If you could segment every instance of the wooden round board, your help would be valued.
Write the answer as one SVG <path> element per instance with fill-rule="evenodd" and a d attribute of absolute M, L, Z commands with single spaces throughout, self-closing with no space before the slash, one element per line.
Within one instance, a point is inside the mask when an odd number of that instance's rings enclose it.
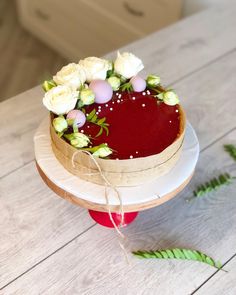
<path fill-rule="evenodd" d="M 51 147 L 51 143 L 49 131 L 49 120 L 47 117 L 40 125 L 34 137 L 36 162 L 39 173 L 45 182 L 55 193 L 74 204 L 90 209 L 98 211 L 107 211 L 107 207 L 104 194 L 104 186 L 91 183 L 83 180 L 69 173 L 58 161 L 54 155 Z M 183 189 L 189 182 L 193 174 L 199 154 L 199 145 L 197 137 L 194 130 L 191 125 L 187 122 L 186 132 L 183 149 L 181 156 L 175 167 L 167 174 L 157 179 L 138 186 L 124 187 L 118 187 L 119 192 L 122 199 L 124 212 L 131 212 L 144 210 L 153 207 L 157 206 L 171 199 Z M 109 195 L 109 202 L 111 210 L 115 212 L 119 211 L 120 204 L 115 193 L 111 191 Z"/>

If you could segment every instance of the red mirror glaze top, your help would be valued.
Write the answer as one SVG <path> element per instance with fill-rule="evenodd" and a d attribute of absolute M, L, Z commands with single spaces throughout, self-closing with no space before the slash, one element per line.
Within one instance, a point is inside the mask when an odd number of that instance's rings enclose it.
<path fill-rule="evenodd" d="M 92 146 L 107 143 L 110 148 L 114 150 L 113 154 L 108 157 L 111 159 L 126 159 L 150 156 L 161 152 L 167 147 L 174 142 L 180 131 L 180 120 L 179 105 L 174 106 L 170 106 L 158 101 L 152 94 L 148 94 L 146 91 L 141 93 L 133 92 L 114 92 L 112 100 L 105 104 L 96 104 L 86 107 L 86 112 L 89 113 L 95 108 L 97 111 L 97 116 L 101 118 L 106 117 L 106 122 L 109 123 L 109 135 L 107 136 L 105 130 L 100 137 L 95 137 L 99 131 L 100 127 L 88 122 L 79 130 L 92 137 Z"/>

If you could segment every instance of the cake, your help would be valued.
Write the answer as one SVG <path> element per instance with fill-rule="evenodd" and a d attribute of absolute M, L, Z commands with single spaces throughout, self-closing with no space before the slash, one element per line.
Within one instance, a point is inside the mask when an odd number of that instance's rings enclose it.
<path fill-rule="evenodd" d="M 94 57 L 88 57 L 76 64 L 72 63 L 62 68 L 52 79 L 43 83 L 45 94 L 43 102 L 50 112 L 50 132 L 53 151 L 59 162 L 71 173 L 87 181 L 99 184 L 105 184 L 101 172 L 114 186 L 127 186 L 138 185 L 157 178 L 169 172 L 180 158 L 186 125 L 185 114 L 179 102 L 179 98 L 173 89 L 166 89 L 161 85 L 159 75 L 148 75 L 145 79 L 138 75 L 144 66 L 141 60 L 131 53 L 120 54 L 119 52 L 114 62 Z"/>

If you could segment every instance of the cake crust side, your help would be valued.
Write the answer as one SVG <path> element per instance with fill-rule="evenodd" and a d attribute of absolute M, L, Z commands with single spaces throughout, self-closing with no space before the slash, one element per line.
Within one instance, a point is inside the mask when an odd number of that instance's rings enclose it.
<path fill-rule="evenodd" d="M 96 158 L 96 160 L 102 171 L 109 181 L 116 186 L 128 186 L 139 185 L 157 178 L 169 172 L 179 159 L 182 149 L 186 125 L 186 117 L 183 108 L 179 104 L 180 124 L 179 133 L 173 143 L 170 145 L 160 153 L 146 157 L 130 159 L 119 160 Z M 58 135 L 52 125 L 52 117 L 51 115 L 50 133 L 53 152 L 58 160 L 66 170 L 84 180 L 97 184 L 104 185 L 104 181 L 100 175 L 96 166 L 91 158 L 88 154 L 81 152 L 61 138 Z"/>

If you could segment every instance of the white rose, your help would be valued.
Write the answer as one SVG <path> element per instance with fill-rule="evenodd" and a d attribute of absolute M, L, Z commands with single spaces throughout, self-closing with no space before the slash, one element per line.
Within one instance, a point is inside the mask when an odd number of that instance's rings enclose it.
<path fill-rule="evenodd" d="M 118 51 L 117 56 L 117 58 L 114 63 L 114 69 L 116 73 L 128 79 L 138 74 L 144 67 L 144 66 L 141 60 L 131 53 L 125 52 L 121 54 Z"/>
<path fill-rule="evenodd" d="M 72 90 L 70 87 L 66 86 L 59 85 L 59 86 L 54 87 L 47 92 L 45 94 L 43 101 L 44 106 L 50 111 L 58 115 L 66 114 L 71 110 L 75 108 L 77 102 L 78 96 L 78 91 Z"/>
<path fill-rule="evenodd" d="M 54 77 L 53 75 L 53 80 L 59 85 L 65 85 L 70 87 L 75 90 L 79 89 L 80 86 L 83 85 L 86 79 L 86 77 L 85 72 L 83 68 L 77 64 L 73 63 L 71 63 L 61 68 L 63 69 L 61 69 Z"/>
<path fill-rule="evenodd" d="M 99 79 L 105 80 L 107 75 L 107 71 L 112 69 L 112 63 L 107 60 L 102 59 L 95 57 L 88 57 L 84 59 L 79 61 L 79 65 L 83 68 L 86 74 L 86 80 L 87 82 L 91 82 L 92 80 Z"/>

